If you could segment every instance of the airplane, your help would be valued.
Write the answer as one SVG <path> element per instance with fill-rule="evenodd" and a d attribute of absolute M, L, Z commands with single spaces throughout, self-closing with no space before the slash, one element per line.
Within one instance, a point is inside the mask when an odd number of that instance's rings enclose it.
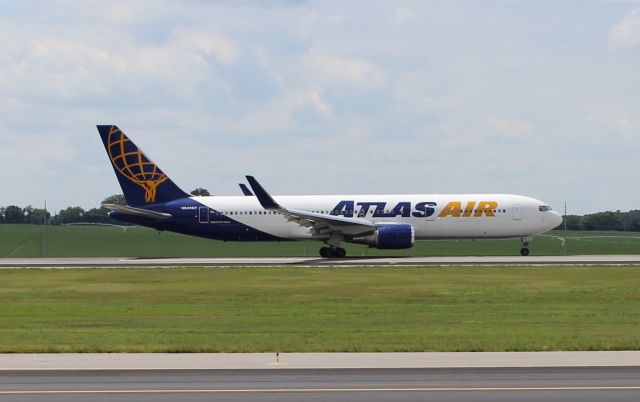
<path fill-rule="evenodd" d="M 317 240 L 328 245 L 319 250 L 320 256 L 327 258 L 343 258 L 347 254 L 341 243 L 363 244 L 376 249 L 407 249 L 413 247 L 416 240 L 453 239 L 496 239 L 519 238 L 523 244 L 520 253 L 524 256 L 529 255 L 529 244 L 533 237 L 561 225 L 562 217 L 544 202 L 527 196 L 503 194 L 312 195 L 290 196 L 272 196 L 252 175 L 245 176 L 253 192 L 241 184 L 244 196 L 193 196 L 184 192 L 115 125 L 97 125 L 98 130 L 128 205 L 105 204 L 111 219 L 160 230 L 225 241 L 294 241 Z"/>

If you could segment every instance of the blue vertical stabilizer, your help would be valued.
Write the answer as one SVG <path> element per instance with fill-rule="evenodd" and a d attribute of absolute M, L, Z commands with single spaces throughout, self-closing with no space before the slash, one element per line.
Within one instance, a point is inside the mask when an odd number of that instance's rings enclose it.
<path fill-rule="evenodd" d="M 108 155 L 128 204 L 134 206 L 142 206 L 157 203 L 163 203 L 190 196 L 170 180 L 155 163 L 150 160 L 116 125 L 98 125 L 97 127 Z"/>

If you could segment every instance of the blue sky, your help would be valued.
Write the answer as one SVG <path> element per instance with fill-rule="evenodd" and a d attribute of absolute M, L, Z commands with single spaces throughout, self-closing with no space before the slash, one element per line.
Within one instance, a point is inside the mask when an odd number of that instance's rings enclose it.
<path fill-rule="evenodd" d="M 495 192 L 525 194 L 544 200 L 559 210 L 567 200 L 570 213 L 640 209 L 640 188 L 635 177 L 640 167 L 640 2 L 636 1 L 241 1 L 175 1 L 0 1 L 0 184 L 0 205 L 40 205 L 46 200 L 53 211 L 71 205 L 94 207 L 106 196 L 120 191 L 94 125 L 116 123 L 186 191 L 202 186 L 219 195 L 240 195 L 237 183 L 252 173 L 274 194 L 401 193 Z"/>

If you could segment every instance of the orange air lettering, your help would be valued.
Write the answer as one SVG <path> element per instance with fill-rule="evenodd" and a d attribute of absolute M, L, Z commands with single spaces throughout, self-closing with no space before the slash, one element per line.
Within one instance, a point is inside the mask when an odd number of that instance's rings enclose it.
<path fill-rule="evenodd" d="M 464 211 L 462 208 L 462 201 L 451 201 L 446 205 L 438 215 L 440 218 L 449 217 L 480 217 L 484 216 L 491 217 L 495 216 L 494 210 L 498 209 L 498 203 L 494 201 L 480 201 L 476 203 L 475 201 L 467 201 Z"/>
<path fill-rule="evenodd" d="M 469 201 L 466 206 L 463 215 L 465 217 L 470 217 L 474 209 L 475 203 L 475 201 Z"/>
<path fill-rule="evenodd" d="M 460 217 L 461 215 L 461 202 L 457 201 L 452 201 L 447 204 L 440 213 L 439 216 L 440 218 L 449 216 L 456 217 Z"/>
<path fill-rule="evenodd" d="M 484 213 L 487 217 L 491 217 L 495 216 L 493 210 L 497 208 L 498 205 L 497 202 L 491 201 L 480 201 L 477 208 L 474 216 L 479 217 L 483 215 Z"/>

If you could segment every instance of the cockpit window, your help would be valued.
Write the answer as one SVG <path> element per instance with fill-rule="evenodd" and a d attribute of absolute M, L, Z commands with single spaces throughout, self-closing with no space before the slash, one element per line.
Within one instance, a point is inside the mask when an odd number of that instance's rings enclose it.
<path fill-rule="evenodd" d="M 553 209 L 549 206 L 543 205 L 541 206 L 539 206 L 539 211 L 542 212 L 549 211 Z"/>

